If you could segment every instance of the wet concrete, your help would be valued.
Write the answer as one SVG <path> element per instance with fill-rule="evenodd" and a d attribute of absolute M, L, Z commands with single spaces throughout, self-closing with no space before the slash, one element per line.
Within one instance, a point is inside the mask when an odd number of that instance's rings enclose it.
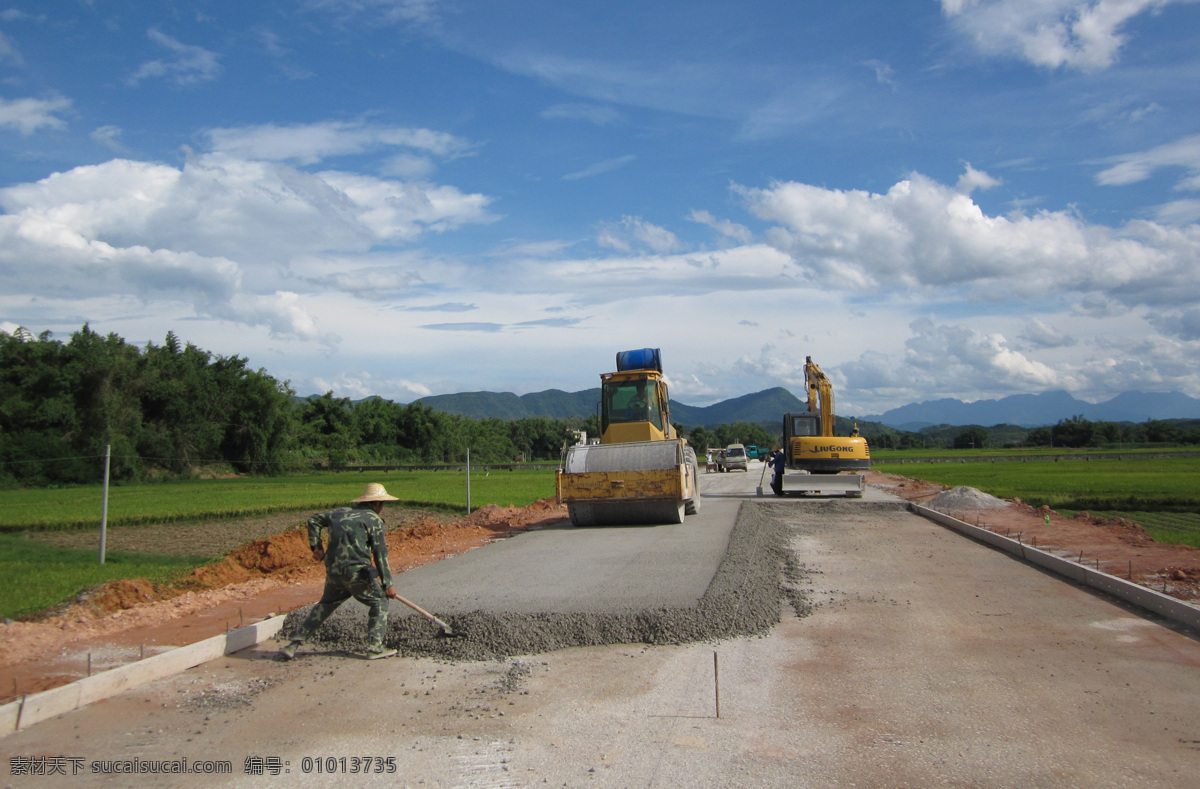
<path fill-rule="evenodd" d="M 780 621 L 781 602 L 788 601 L 799 616 L 808 608 L 796 590 L 802 587 L 803 568 L 788 562 L 789 530 L 783 519 L 787 505 L 755 494 L 752 474 L 701 480 L 706 494 L 702 512 L 681 524 L 644 527 L 575 528 L 569 524 L 519 536 L 403 574 L 396 580 L 399 592 L 448 623 L 456 636 L 446 638 L 435 624 L 393 601 L 386 644 L 405 655 L 457 660 L 489 660 L 516 655 L 530 655 L 571 647 L 617 644 L 682 644 L 764 633 Z M 351 599 L 328 620 L 306 651 L 357 651 L 365 649 L 366 609 Z M 818 499 L 805 502 L 806 510 L 835 514 L 846 508 L 861 512 L 878 508 L 899 509 L 904 503 L 884 497 L 879 500 Z M 282 635 L 294 634 L 308 608 L 290 614 Z"/>

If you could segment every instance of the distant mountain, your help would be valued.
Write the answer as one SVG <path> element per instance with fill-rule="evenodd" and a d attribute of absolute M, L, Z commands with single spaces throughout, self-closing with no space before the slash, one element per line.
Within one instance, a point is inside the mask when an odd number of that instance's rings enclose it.
<path fill-rule="evenodd" d="M 555 389 L 518 396 L 512 393 L 477 392 L 430 396 L 416 401 L 439 411 L 459 414 L 477 419 L 496 418 L 511 420 L 533 417 L 568 418 L 583 418 L 595 413 L 600 397 L 600 388 L 570 393 Z M 758 424 L 780 422 L 784 413 L 804 409 L 805 405 L 788 390 L 778 387 L 702 407 L 692 406 L 671 400 L 671 421 L 690 427 L 701 426 L 710 427 L 742 421 Z"/>
<path fill-rule="evenodd" d="M 890 410 L 879 416 L 864 416 L 863 420 L 879 422 L 899 429 L 914 431 L 933 425 L 988 425 L 1007 424 L 1031 427 L 1050 425 L 1077 415 L 1093 421 L 1118 421 L 1143 422 L 1152 419 L 1200 418 L 1200 401 L 1178 392 L 1164 393 L 1126 392 L 1106 402 L 1094 404 L 1080 400 L 1061 390 L 1032 395 L 1015 395 L 996 400 L 984 400 L 968 403 L 955 399 L 942 399 L 907 405 Z"/>

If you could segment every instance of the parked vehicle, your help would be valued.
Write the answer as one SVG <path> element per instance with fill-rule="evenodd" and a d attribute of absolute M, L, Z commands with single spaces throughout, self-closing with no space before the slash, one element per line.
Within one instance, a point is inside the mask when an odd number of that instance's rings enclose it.
<path fill-rule="evenodd" d="M 742 444 L 730 444 L 725 448 L 719 461 L 720 471 L 729 471 L 737 469 L 744 471 L 748 471 L 748 464 L 746 450 Z"/>

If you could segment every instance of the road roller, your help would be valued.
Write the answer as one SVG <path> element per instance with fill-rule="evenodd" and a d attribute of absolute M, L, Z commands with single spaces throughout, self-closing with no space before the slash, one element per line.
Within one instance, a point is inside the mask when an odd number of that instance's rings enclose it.
<path fill-rule="evenodd" d="M 677 432 L 670 421 L 668 389 L 663 377 L 660 348 L 646 348 L 616 353 L 616 371 L 601 374 L 600 437 L 597 443 L 580 443 L 567 448 L 556 476 L 557 501 L 567 504 L 572 524 L 582 526 L 683 523 L 685 516 L 700 511 L 697 462 L 694 450 Z"/>

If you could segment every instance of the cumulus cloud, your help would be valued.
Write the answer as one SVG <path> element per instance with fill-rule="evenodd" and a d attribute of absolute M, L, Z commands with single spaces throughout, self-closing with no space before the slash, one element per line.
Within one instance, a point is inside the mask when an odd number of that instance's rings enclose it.
<path fill-rule="evenodd" d="M 1200 296 L 1200 226 L 1171 227 L 1137 220 L 1115 229 L 1086 223 L 1071 213 L 1045 211 L 1029 216 L 989 216 L 968 196 L 917 173 L 881 194 L 855 190 L 835 190 L 794 182 L 776 183 L 765 189 L 735 188 L 755 215 L 771 224 L 766 236 L 769 243 L 790 256 L 800 274 L 811 283 L 870 294 L 965 289 L 977 299 L 996 301 L 1069 294 L 1101 294 L 1128 305 L 1194 303 Z"/>
<path fill-rule="evenodd" d="M 218 55 L 199 46 L 185 44 L 163 33 L 156 28 L 150 28 L 147 33 L 148 37 L 159 46 L 168 50 L 172 56 L 166 59 L 154 60 L 143 63 L 129 79 L 130 84 L 136 85 L 146 79 L 155 78 L 166 79 L 182 86 L 192 85 L 214 80 L 219 76 L 221 69 Z"/>
<path fill-rule="evenodd" d="M 1017 57 L 1039 66 L 1049 68 L 1067 67 L 1087 71 L 1104 69 L 1113 64 L 1128 38 L 1120 32 L 1129 20 L 1146 12 L 1155 11 L 1176 2 L 1188 2 L 1192 0 L 1038 0 L 941 0 L 944 16 L 984 54 Z"/>
<path fill-rule="evenodd" d="M 1013 348 L 1011 343 L 1000 333 L 983 333 L 964 325 L 940 325 L 928 318 L 920 318 L 909 325 L 912 335 L 906 340 L 903 357 L 876 352 L 864 353 L 858 360 L 842 366 L 839 372 L 844 373 L 848 385 L 860 391 L 885 390 L 887 398 L 929 399 L 954 396 L 962 392 L 1010 394 L 1061 388 L 1078 388 L 1080 381 L 1068 373 L 1035 360 Z"/>
<path fill-rule="evenodd" d="M 197 314 L 265 327 L 272 335 L 335 345 L 337 337 L 321 329 L 304 291 L 339 291 L 367 299 L 404 290 L 421 281 L 422 260 L 409 260 L 398 253 L 379 263 L 371 255 L 376 245 L 398 245 L 471 222 L 488 221 L 486 196 L 465 194 L 449 186 L 411 184 L 334 171 L 310 175 L 279 163 L 236 159 L 219 153 L 192 157 L 182 168 L 122 159 L 74 169 L 0 190 L 0 261 L 10 296 L 52 294 L 82 298 L 113 293 L 134 295 L 147 302 L 160 298 L 189 298 Z"/>
<path fill-rule="evenodd" d="M 42 128 L 61 129 L 66 127 L 65 122 L 57 115 L 71 108 L 72 102 L 68 99 L 60 97 L 45 99 L 24 98 L 13 100 L 0 99 L 0 128 L 7 128 L 17 131 L 27 137 Z"/>

